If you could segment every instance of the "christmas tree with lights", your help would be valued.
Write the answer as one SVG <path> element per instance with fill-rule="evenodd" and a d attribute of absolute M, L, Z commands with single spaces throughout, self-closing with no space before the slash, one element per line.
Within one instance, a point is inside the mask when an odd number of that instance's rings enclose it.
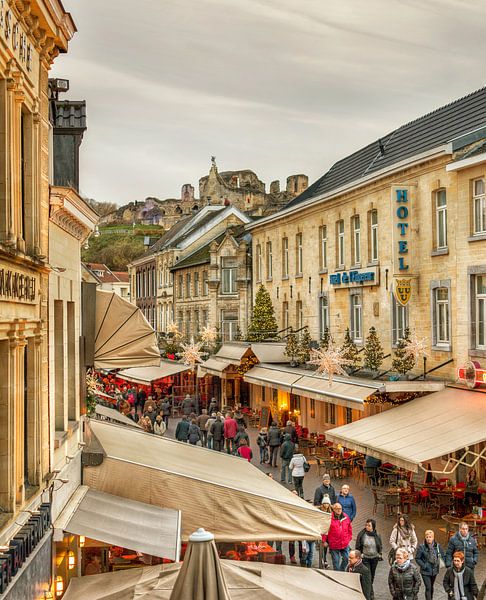
<path fill-rule="evenodd" d="M 310 359 L 310 352 L 311 350 L 310 345 L 312 340 L 307 325 L 302 332 L 298 344 L 297 359 L 299 363 L 303 364 L 307 363 Z"/>
<path fill-rule="evenodd" d="M 415 364 L 415 358 L 413 354 L 409 353 L 408 348 L 410 340 L 410 331 L 407 327 L 404 332 L 404 336 L 398 340 L 395 352 L 395 355 L 392 362 L 392 368 L 400 374 L 404 375 L 414 368 Z"/>
<path fill-rule="evenodd" d="M 378 372 L 384 360 L 384 351 L 375 328 L 371 327 L 369 331 L 369 335 L 366 339 L 364 350 L 364 367 L 373 372 Z"/>
<path fill-rule="evenodd" d="M 292 362 L 296 361 L 299 349 L 298 339 L 296 335 L 291 328 L 290 332 L 287 336 L 286 343 L 284 354 L 290 358 Z"/>
<path fill-rule="evenodd" d="M 326 350 L 328 349 L 330 344 L 333 345 L 334 341 L 328 327 L 326 327 L 323 334 L 321 341 L 320 346 L 321 349 Z"/>
<path fill-rule="evenodd" d="M 343 343 L 341 347 L 341 356 L 348 361 L 347 366 L 348 364 L 347 370 L 350 371 L 356 370 L 359 366 L 360 361 L 358 349 L 351 337 L 349 328 L 347 327 Z"/>
<path fill-rule="evenodd" d="M 253 307 L 252 319 L 248 329 L 247 341 L 259 342 L 269 338 L 275 338 L 278 330 L 277 322 L 275 317 L 275 313 L 271 298 L 269 293 L 263 285 L 260 285 L 255 298 L 255 303 Z"/>

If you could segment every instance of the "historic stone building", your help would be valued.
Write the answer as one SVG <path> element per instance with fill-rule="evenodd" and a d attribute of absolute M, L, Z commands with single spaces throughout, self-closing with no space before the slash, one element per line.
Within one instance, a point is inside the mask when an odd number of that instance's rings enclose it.
<path fill-rule="evenodd" d="M 48 245 L 49 223 L 49 174 L 50 138 L 48 74 L 51 63 L 60 51 L 64 53 L 75 30 L 74 22 L 58 0 L 34 0 L 21 2 L 5 1 L 0 4 L 0 320 L 0 377 L 2 392 L 0 396 L 2 415 L 0 430 L 0 544 L 5 547 L 31 515 L 25 510 L 35 510 L 43 500 L 43 492 L 51 479 L 48 380 L 48 343 L 49 251 Z M 10 599 L 40 598 L 51 584 L 51 533 L 49 528 L 3 596 Z"/>
<path fill-rule="evenodd" d="M 219 172 L 214 157 L 209 174 L 199 180 L 199 198 L 195 198 L 195 190 L 191 184 L 183 184 L 181 191 L 181 197 L 177 199 L 171 198 L 162 200 L 152 197 L 146 198 L 144 202 L 133 202 L 120 208 L 101 219 L 100 224 L 105 225 L 118 223 L 131 225 L 134 223 L 148 225 L 159 225 L 167 230 L 178 222 L 182 217 L 192 216 L 207 205 L 234 206 L 243 212 L 256 216 L 271 214 L 284 206 L 292 199 L 303 192 L 307 187 L 309 178 L 305 175 L 292 175 L 287 178 L 286 189 L 281 192 L 279 181 L 271 182 L 268 194 L 265 185 L 252 170 L 247 170 Z"/>
<path fill-rule="evenodd" d="M 280 211 L 246 226 L 252 234 L 254 291 L 261 282 L 269 289 L 281 328 L 309 326 L 312 337 L 319 340 L 327 327 L 337 344 L 341 344 L 347 327 L 358 347 L 363 347 L 370 327 L 376 327 L 387 356 L 408 327 L 427 343 L 426 370 L 434 369 L 434 375 L 454 380 L 459 366 L 469 359 L 486 361 L 486 87 L 405 125 L 338 162 L 317 181 Z M 424 367 L 421 360 L 415 371 L 419 374 Z M 388 358 L 382 368 L 392 367 Z"/>

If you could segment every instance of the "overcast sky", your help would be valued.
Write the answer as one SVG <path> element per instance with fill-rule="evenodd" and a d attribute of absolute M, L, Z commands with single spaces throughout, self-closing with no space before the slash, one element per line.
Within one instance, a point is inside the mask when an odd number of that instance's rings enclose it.
<path fill-rule="evenodd" d="M 52 75 L 70 79 L 71 89 L 67 98 L 87 100 L 88 128 L 81 149 L 81 192 L 91 198 L 121 204 L 148 196 L 180 197 L 180 186 L 187 182 L 197 187 L 198 179 L 208 172 L 211 155 L 216 155 L 219 170 L 252 169 L 267 184 L 293 173 L 308 173 L 311 182 L 324 173 L 332 163 L 402 124 L 485 85 L 486 3 L 482 0 L 257 0 L 63 0 L 79 28 L 67 54 L 57 57 Z"/>

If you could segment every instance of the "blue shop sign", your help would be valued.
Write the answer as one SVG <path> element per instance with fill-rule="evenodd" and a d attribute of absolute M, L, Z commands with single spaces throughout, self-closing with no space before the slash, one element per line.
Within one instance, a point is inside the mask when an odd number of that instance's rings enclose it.
<path fill-rule="evenodd" d="M 376 271 L 363 271 L 353 270 L 353 271 L 331 274 L 329 281 L 331 285 L 354 284 L 370 284 L 375 283 L 375 279 Z"/>

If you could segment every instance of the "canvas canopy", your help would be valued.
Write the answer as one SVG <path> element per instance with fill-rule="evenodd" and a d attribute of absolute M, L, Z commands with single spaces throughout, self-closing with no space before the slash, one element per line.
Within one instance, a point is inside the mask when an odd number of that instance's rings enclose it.
<path fill-rule="evenodd" d="M 134 427 L 139 428 L 139 425 L 132 420 L 121 413 L 117 409 L 107 407 L 100 404 L 97 404 L 95 408 L 95 413 L 101 420 L 105 419 L 125 425 Z"/>
<path fill-rule="evenodd" d="M 314 569 L 300 569 L 295 567 L 262 563 L 220 560 L 221 568 L 231 600 L 287 600 L 291 599 L 322 600 L 364 600 L 358 574 Z M 183 566 L 179 563 L 132 569 L 124 571 L 71 579 L 69 586 L 64 596 L 64 600 L 111 600 L 115 598 L 126 600 L 170 600 L 172 592 L 179 573 Z M 185 595 L 176 600 L 194 600 Z"/>
<path fill-rule="evenodd" d="M 127 381 L 145 385 L 150 385 L 157 380 L 190 370 L 189 366 L 176 362 L 160 361 L 159 366 L 132 368 L 121 370 L 117 375 L 117 377 Z"/>
<path fill-rule="evenodd" d="M 98 368 L 112 369 L 116 368 L 142 366 L 158 366 L 160 362 L 160 352 L 158 348 L 156 334 L 139 308 L 112 292 L 96 290 L 96 304 L 94 366 Z"/>
<path fill-rule="evenodd" d="M 286 345 L 284 344 L 274 342 L 272 343 L 252 343 L 251 348 L 253 352 L 258 359 L 260 363 L 266 363 L 270 364 L 275 363 L 288 363 L 291 361 L 291 357 L 287 356 L 285 352 Z"/>
<path fill-rule="evenodd" d="M 255 366 L 244 374 L 244 381 L 254 384 L 272 388 L 279 389 L 284 391 L 291 392 L 292 385 L 301 378 L 301 374 L 272 369 L 260 366 Z"/>
<path fill-rule="evenodd" d="M 208 374 L 215 375 L 219 377 L 224 377 L 224 371 L 232 364 L 229 360 L 211 357 L 203 363 L 198 366 L 198 370 L 201 376 Z"/>
<path fill-rule="evenodd" d="M 88 434 L 93 433 L 106 455 L 98 467 L 84 467 L 83 482 L 94 489 L 134 500 L 149 502 L 160 507 L 182 509 L 182 537 L 185 541 L 191 533 L 200 526 L 210 530 L 218 541 L 287 540 L 315 540 L 328 530 L 329 516 L 314 507 L 271 479 L 247 461 L 241 458 L 149 434 L 132 428 L 91 420 Z"/>
<path fill-rule="evenodd" d="M 179 510 L 160 508 L 152 505 L 125 499 L 91 489 L 84 485 L 78 487 L 54 525 L 54 541 L 60 541 L 63 537 L 63 532 L 85 536 L 104 543 L 120 546 L 132 550 L 172 560 L 178 560 L 180 551 L 180 534 L 181 516 Z"/>
<path fill-rule="evenodd" d="M 473 466 L 485 452 L 478 453 L 466 448 L 486 441 L 486 394 L 449 387 L 441 391 L 414 400 L 376 415 L 327 431 L 326 438 L 347 447 L 381 459 L 414 472 L 432 459 L 465 449 L 458 458 L 450 458 L 441 473 L 450 474 L 461 464 Z"/>

